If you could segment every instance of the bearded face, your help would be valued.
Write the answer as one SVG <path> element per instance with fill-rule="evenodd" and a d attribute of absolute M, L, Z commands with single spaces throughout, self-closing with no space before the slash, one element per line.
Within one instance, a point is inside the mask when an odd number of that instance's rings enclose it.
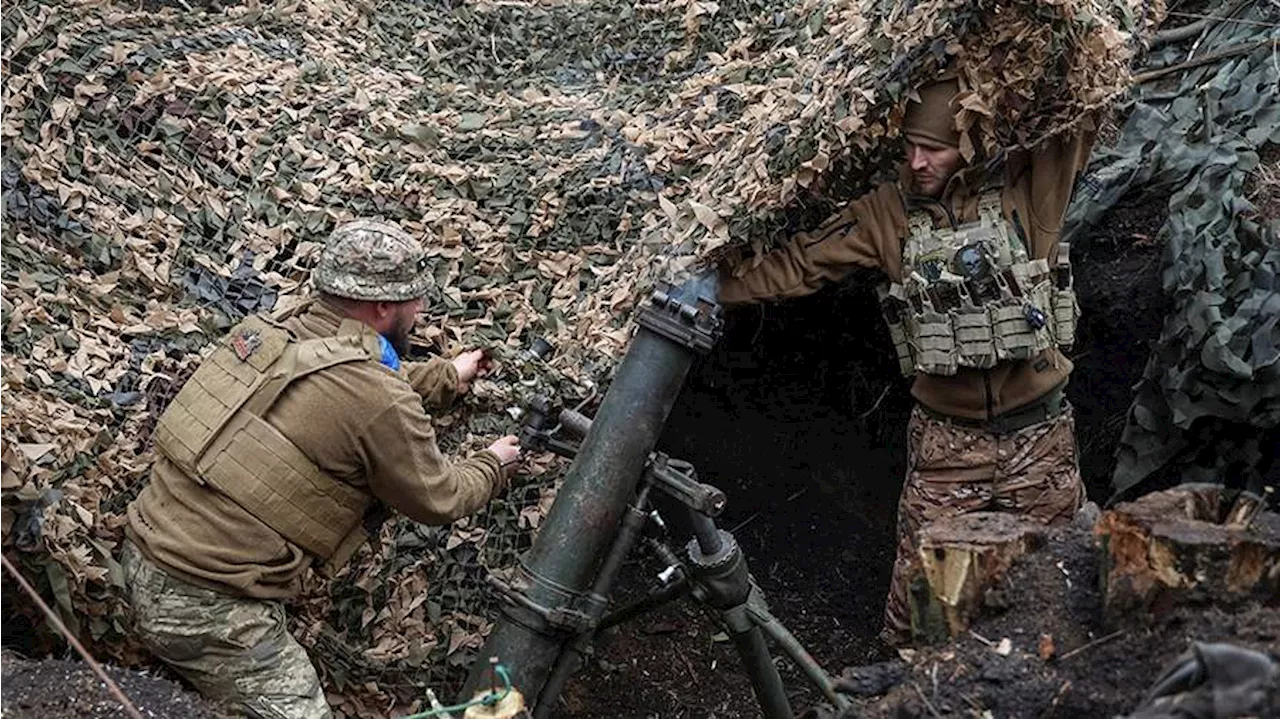
<path fill-rule="evenodd" d="M 392 311 L 390 327 L 383 334 L 392 346 L 401 357 L 407 356 L 410 348 L 410 336 L 423 305 L 423 299 L 416 299 L 395 304 Z"/>
<path fill-rule="evenodd" d="M 916 192 L 929 197 L 939 197 L 942 193 L 951 177 L 959 170 L 962 164 L 962 159 L 958 150 L 938 143 L 909 141 L 907 145 L 907 160 L 911 170 Z"/>

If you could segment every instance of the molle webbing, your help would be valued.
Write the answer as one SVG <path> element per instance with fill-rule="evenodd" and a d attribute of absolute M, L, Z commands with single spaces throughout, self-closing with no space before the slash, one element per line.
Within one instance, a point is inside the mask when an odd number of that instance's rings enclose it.
<path fill-rule="evenodd" d="M 929 212 L 917 210 L 908 215 L 908 235 L 903 246 L 903 280 L 880 288 L 879 298 L 902 373 L 909 376 L 917 372 L 954 376 L 959 367 L 990 368 L 1002 361 L 1030 359 L 1056 344 L 1066 346 L 1074 342 L 1075 323 L 1079 313 L 1070 283 L 1069 248 L 1063 244 L 1053 272 L 1045 259 L 1030 259 L 1025 246 L 1003 217 L 1000 190 L 987 190 L 979 199 L 977 221 L 957 227 L 936 228 Z"/>

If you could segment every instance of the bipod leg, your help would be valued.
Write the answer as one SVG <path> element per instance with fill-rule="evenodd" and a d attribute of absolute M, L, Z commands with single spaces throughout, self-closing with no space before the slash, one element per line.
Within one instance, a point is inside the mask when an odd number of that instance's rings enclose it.
<path fill-rule="evenodd" d="M 762 630 L 748 617 L 747 605 L 743 604 L 721 611 L 722 617 L 741 660 L 750 678 L 756 698 L 766 719 L 791 719 L 794 715 L 786 695 L 780 674 L 774 664 Z"/>
<path fill-rule="evenodd" d="M 839 711 L 853 706 L 849 699 L 835 690 L 833 679 L 816 661 L 793 634 L 764 608 L 762 602 L 751 603 L 747 610 L 752 620 L 801 670 L 810 681 Z"/>
<path fill-rule="evenodd" d="M 794 715 L 777 669 L 772 660 L 762 629 L 753 621 L 748 604 L 753 588 L 744 556 L 731 534 L 717 528 L 710 518 L 691 510 L 690 515 L 695 535 L 688 545 L 690 578 L 695 584 L 694 596 L 719 612 L 749 676 L 758 702 L 766 719 L 791 719 Z"/>
<path fill-rule="evenodd" d="M 668 604 L 689 594 L 691 589 L 686 579 L 681 578 L 651 592 L 641 599 L 606 616 L 602 619 L 598 630 L 610 628 L 621 624 Z"/>

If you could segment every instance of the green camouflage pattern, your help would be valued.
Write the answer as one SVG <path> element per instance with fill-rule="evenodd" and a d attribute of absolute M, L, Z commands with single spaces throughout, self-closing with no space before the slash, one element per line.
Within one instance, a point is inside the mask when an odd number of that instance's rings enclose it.
<path fill-rule="evenodd" d="M 1080 474 L 1075 440 L 1073 412 L 1068 405 L 1063 412 L 1044 422 L 1002 435 L 933 418 L 916 406 L 908 426 L 908 471 L 898 510 L 898 545 L 885 612 L 883 638 L 895 645 L 911 640 L 909 585 L 920 564 L 916 543 L 917 531 L 929 522 L 979 511 L 1002 511 L 1029 517 L 1051 525 L 1069 522 L 1085 500 L 1085 490 Z"/>
<path fill-rule="evenodd" d="M 1201 54 L 1232 47 L 1229 62 L 1198 65 L 1161 82 L 1147 82 L 1135 88 L 1132 108 L 1113 147 L 1097 148 L 1067 214 L 1062 238 L 1087 244 L 1117 204 L 1167 199 L 1168 216 L 1155 241 L 1162 247 L 1161 284 L 1170 306 L 1135 391 L 1116 454 L 1110 502 L 1137 496 L 1170 481 L 1256 486 L 1263 484 L 1274 442 L 1269 435 L 1280 423 L 1280 284 L 1280 216 L 1255 202 L 1267 195 L 1265 152 L 1280 143 L 1280 95 L 1274 50 L 1280 35 L 1266 4 L 1245 3 L 1233 22 L 1216 24 L 1195 41 Z M 1176 42 L 1152 51 L 1145 60 L 1153 67 L 1174 67 L 1187 57 L 1187 47 Z"/>
<path fill-rule="evenodd" d="M 366 301 L 403 301 L 422 298 L 434 283 L 422 245 L 397 225 L 371 220 L 358 220 L 338 226 L 330 235 L 313 272 L 313 281 L 317 289 L 335 296 Z"/>
<path fill-rule="evenodd" d="M 136 636 L 151 652 L 189 681 L 201 694 L 235 716 L 245 716 L 266 719 L 324 719 L 332 715 L 316 671 L 302 646 L 288 633 L 283 603 L 235 597 L 189 584 L 164 572 L 142 554 L 132 542 L 125 542 L 122 560 Z"/>

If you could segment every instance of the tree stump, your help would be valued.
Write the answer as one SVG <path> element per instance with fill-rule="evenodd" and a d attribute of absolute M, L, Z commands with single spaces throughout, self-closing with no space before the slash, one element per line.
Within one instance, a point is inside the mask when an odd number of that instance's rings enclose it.
<path fill-rule="evenodd" d="M 1001 579 L 1016 559 L 1044 545 L 1045 527 L 1037 522 L 1000 512 L 979 512 L 935 521 L 921 528 L 918 538 L 920 566 L 911 583 L 910 596 L 912 631 L 917 640 L 936 642 L 965 633 L 982 608 L 985 593 Z"/>
<path fill-rule="evenodd" d="M 1153 619 L 1182 604 L 1230 604 L 1255 599 L 1271 604 L 1280 603 L 1280 514 L 1262 511 L 1254 513 L 1248 526 L 1223 523 L 1238 518 L 1241 513 L 1223 505 L 1223 488 L 1217 485 L 1195 484 L 1152 493 L 1103 513 L 1094 530 L 1102 556 L 1102 584 L 1104 611 L 1109 621 L 1135 612 Z"/>

